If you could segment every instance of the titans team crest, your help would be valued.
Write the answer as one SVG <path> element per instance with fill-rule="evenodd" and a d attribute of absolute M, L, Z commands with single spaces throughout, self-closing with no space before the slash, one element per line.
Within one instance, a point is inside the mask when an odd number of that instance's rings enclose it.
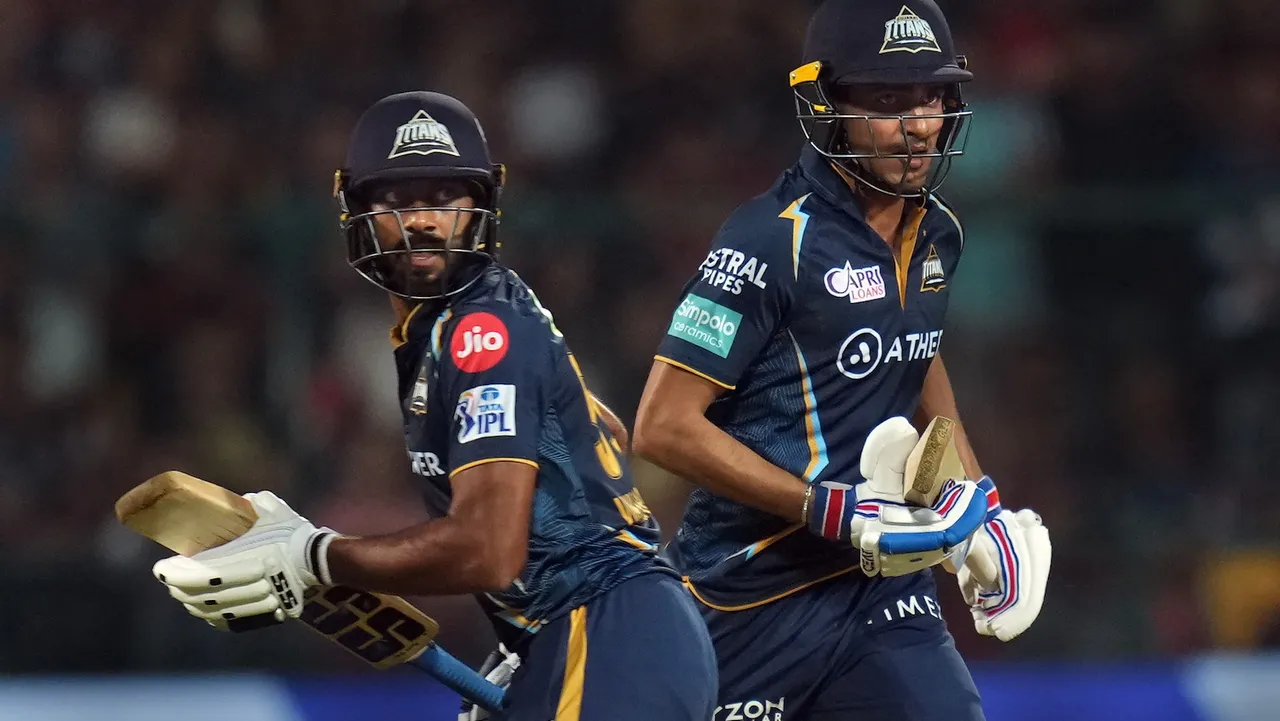
<path fill-rule="evenodd" d="M 447 127 L 433 118 L 424 110 L 419 110 L 408 122 L 398 127 L 394 143 L 388 158 L 391 159 L 411 154 L 428 155 L 439 153 L 460 157 L 459 152 Z"/>

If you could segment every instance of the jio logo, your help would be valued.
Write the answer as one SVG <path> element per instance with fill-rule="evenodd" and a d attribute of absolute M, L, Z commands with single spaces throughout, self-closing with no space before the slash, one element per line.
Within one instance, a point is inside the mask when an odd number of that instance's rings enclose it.
<path fill-rule="evenodd" d="M 869 328 L 862 328 L 851 335 L 842 343 L 837 361 L 838 368 L 842 374 L 852 379 L 858 380 L 867 377 L 875 370 L 882 358 L 883 352 L 882 338 L 876 330 Z"/>

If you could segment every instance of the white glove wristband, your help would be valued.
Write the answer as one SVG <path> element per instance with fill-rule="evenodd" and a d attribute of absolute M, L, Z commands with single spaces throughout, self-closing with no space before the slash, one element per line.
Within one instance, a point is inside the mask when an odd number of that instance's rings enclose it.
<path fill-rule="evenodd" d="M 342 536 L 327 528 L 322 528 L 308 540 L 307 565 L 321 585 L 328 586 L 334 585 L 332 580 L 327 557 L 329 547 L 332 541 Z"/>

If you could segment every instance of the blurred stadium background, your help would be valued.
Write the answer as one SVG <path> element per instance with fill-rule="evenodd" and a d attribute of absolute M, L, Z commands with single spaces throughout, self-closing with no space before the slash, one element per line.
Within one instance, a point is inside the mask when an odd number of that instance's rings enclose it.
<path fill-rule="evenodd" d="M 375 675 L 299 627 L 230 638 L 187 617 L 147 575 L 162 550 L 117 528 L 109 509 L 118 494 L 155 472 L 177 467 L 242 491 L 272 488 L 317 522 L 358 534 L 397 529 L 420 518 L 398 428 L 385 299 L 345 266 L 329 189 L 354 117 L 377 97 L 407 88 L 454 93 L 476 111 L 512 177 L 504 211 L 505 258 L 540 292 L 583 362 L 590 385 L 630 422 L 656 344 L 685 281 L 729 209 L 767 187 L 802 147 L 785 74 L 796 64 L 811 2 L 754 0 L 327 1 L 273 0 L 4 0 L 0 6 L 0 540 L 0 720 L 210 718 L 171 704 L 215 694 L 241 700 L 238 719 L 451 718 L 450 697 L 412 672 Z M 1274 461 L 1280 436 L 1280 110 L 1280 4 L 1274 0 L 941 0 L 978 79 L 965 91 L 975 113 L 972 140 L 942 192 L 964 219 L 970 241 L 953 290 L 945 353 L 979 458 L 1013 504 L 1037 507 L 1054 533 L 1055 565 L 1045 612 L 1028 635 L 1009 645 L 976 637 L 952 582 L 942 583 L 945 614 L 988 699 L 990 719 L 1262 720 L 1280 715 L 1280 493 Z M 466 597 L 420 601 L 443 624 L 445 646 L 476 664 L 492 646 L 490 630 Z M 669 532 L 675 528 L 688 486 L 640 463 L 640 487 Z"/>

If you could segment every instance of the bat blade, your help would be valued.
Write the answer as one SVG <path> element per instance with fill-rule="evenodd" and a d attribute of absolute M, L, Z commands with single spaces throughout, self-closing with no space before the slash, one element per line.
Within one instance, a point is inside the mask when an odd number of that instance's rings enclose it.
<path fill-rule="evenodd" d="M 167 471 L 149 479 L 122 496 L 115 504 L 116 517 L 126 527 L 180 554 L 187 556 L 222 545 L 246 533 L 258 518 L 251 502 L 229 490 L 178 471 Z"/>
<path fill-rule="evenodd" d="M 955 444 L 956 422 L 940 415 L 930 421 L 916 446 L 908 457 L 904 471 L 904 498 L 907 502 L 924 506 L 933 506 L 947 480 L 967 478 Z M 997 586 L 1000 572 L 992 558 L 976 543 L 965 564 L 984 587 L 991 589 Z M 957 570 L 950 558 L 943 562 L 945 567 L 954 574 Z"/>
<path fill-rule="evenodd" d="M 123 495 L 115 504 L 116 517 L 128 528 L 182 555 L 189 556 L 224 544 L 246 533 L 259 518 L 250 501 L 230 490 L 179 471 L 169 471 L 154 476 Z M 430 646 L 438 631 L 438 623 L 400 597 L 361 591 L 343 586 L 310 589 L 306 597 L 301 621 L 379 669 L 412 660 Z"/>
<path fill-rule="evenodd" d="M 937 499 L 943 486 L 948 479 L 965 479 L 965 473 L 955 445 L 955 421 L 938 415 L 930 421 L 917 444 L 906 461 L 904 472 L 904 498 L 908 502 L 924 506 L 932 506 Z"/>

